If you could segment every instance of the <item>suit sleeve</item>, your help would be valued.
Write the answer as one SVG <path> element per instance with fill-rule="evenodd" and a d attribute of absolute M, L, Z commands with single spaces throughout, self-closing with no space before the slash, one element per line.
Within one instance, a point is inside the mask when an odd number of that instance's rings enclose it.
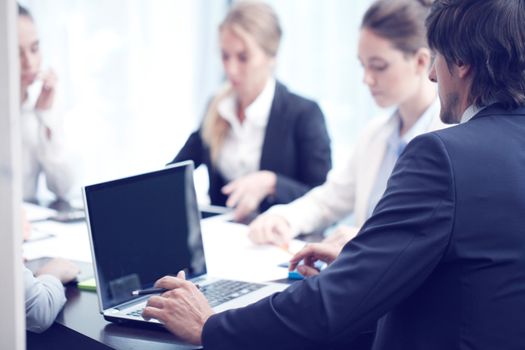
<path fill-rule="evenodd" d="M 214 349 L 249 348 L 254 349 L 288 349 L 318 347 L 322 344 L 339 343 L 356 335 L 369 323 L 378 319 L 414 292 L 431 273 L 445 253 L 449 243 L 454 220 L 455 194 L 452 168 L 444 145 L 436 134 L 427 134 L 419 137 L 409 144 L 396 165 L 383 196 L 372 216 L 364 225 L 359 235 L 346 245 L 338 258 L 319 275 L 294 284 L 284 291 L 246 307 L 217 314 L 209 318 L 203 330 L 203 344 L 207 350 Z"/>
<path fill-rule="evenodd" d="M 274 203 L 288 203 L 308 192 L 312 188 L 325 182 L 327 174 L 331 167 L 331 152 L 330 139 L 326 127 L 324 115 L 316 103 L 312 103 L 302 112 L 295 125 L 295 135 L 298 145 L 298 155 L 299 176 L 297 179 L 277 174 L 276 190 L 273 200 Z"/>
<path fill-rule="evenodd" d="M 203 159 L 204 145 L 200 133 L 200 129 L 192 133 L 179 152 L 172 161 L 167 164 L 172 164 L 178 162 L 188 160 L 192 160 L 196 168 L 203 163 Z"/>

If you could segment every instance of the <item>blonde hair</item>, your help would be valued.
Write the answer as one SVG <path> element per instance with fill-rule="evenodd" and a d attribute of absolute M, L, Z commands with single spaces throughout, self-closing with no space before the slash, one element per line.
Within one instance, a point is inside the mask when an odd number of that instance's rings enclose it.
<path fill-rule="evenodd" d="M 277 54 L 282 34 L 280 23 L 275 11 L 267 4 L 257 1 L 240 1 L 233 6 L 219 26 L 219 32 L 227 28 L 233 31 L 242 39 L 246 41 L 251 40 L 256 44 L 270 57 L 275 57 Z M 212 164 L 216 164 L 220 149 L 231 126 L 225 119 L 221 118 L 218 112 L 218 106 L 223 99 L 232 93 L 233 89 L 229 83 L 225 83 L 219 90 L 210 103 L 206 113 L 201 131 L 201 137 L 210 150 Z"/>

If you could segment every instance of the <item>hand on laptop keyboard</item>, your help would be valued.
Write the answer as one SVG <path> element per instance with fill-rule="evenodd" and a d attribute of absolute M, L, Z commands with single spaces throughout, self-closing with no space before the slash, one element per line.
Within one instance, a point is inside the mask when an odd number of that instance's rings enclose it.
<path fill-rule="evenodd" d="M 170 290 L 159 296 L 152 296 L 148 301 L 143 313 L 145 319 L 155 318 L 163 323 L 167 329 L 185 341 L 197 345 L 201 345 L 201 335 L 203 326 L 208 318 L 214 313 L 203 293 L 191 282 L 185 280 L 185 275 L 182 270 L 176 277 L 168 276 L 162 278 L 155 283 L 155 287 L 168 289 Z"/>

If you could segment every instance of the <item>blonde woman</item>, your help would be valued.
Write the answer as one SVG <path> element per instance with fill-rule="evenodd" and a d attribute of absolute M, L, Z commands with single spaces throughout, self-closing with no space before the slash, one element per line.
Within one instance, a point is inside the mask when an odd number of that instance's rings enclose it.
<path fill-rule="evenodd" d="M 316 103 L 289 92 L 286 87 L 275 79 L 273 75 L 276 58 L 282 33 L 278 18 L 272 8 L 262 2 L 236 2 L 218 28 L 222 60 L 227 82 L 211 101 L 201 127 L 192 134 L 172 162 L 192 159 L 197 167 L 203 163 L 208 167 L 210 185 L 209 194 L 212 204 L 235 208 L 235 218 L 240 221 L 256 211 L 264 211 L 272 205 L 288 203 L 325 181 L 327 173 L 331 167 L 331 149 L 323 114 Z"/>

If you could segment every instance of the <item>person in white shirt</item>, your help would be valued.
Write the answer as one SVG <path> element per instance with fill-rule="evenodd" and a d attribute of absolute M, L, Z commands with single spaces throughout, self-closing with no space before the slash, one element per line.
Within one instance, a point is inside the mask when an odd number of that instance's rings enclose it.
<path fill-rule="evenodd" d="M 53 258 L 38 269 L 35 274 L 26 267 L 24 267 L 24 288 L 26 319 L 26 329 L 31 332 L 40 333 L 46 330 L 52 325 L 65 303 L 66 299 L 63 284 L 70 282 L 79 274 L 79 268 L 75 264 L 67 260 L 60 258 Z M 23 234 L 24 237 L 29 237 L 31 229 L 31 223 L 26 219 L 25 214 L 22 220 Z"/>
<path fill-rule="evenodd" d="M 369 10 L 364 16 L 361 27 L 358 51 L 359 59 L 364 69 L 364 81 L 379 107 L 397 107 L 390 117 L 373 120 L 361 134 L 346 165 L 330 171 L 327 181 L 290 204 L 275 206 L 252 222 L 250 226 L 249 235 L 254 242 L 282 245 L 298 234 L 321 230 L 337 222 L 350 214 L 354 214 L 354 226 L 340 226 L 326 240 L 340 247 L 356 235 L 359 229 L 370 216 L 386 188 L 387 181 L 398 157 L 407 143 L 420 134 L 445 127 L 439 118 L 440 107 L 435 86 L 427 78 L 432 59 L 425 35 L 424 21 L 429 6 L 417 0 L 401 8 L 384 6 L 379 10 Z"/>
<path fill-rule="evenodd" d="M 18 4 L 18 33 L 21 81 L 20 85 L 21 107 L 22 155 L 23 193 L 24 201 L 38 202 L 37 189 L 40 175 L 44 173 L 48 189 L 59 199 L 66 201 L 73 182 L 73 171 L 70 158 L 66 155 L 63 139 L 62 124 L 57 115 L 51 112 L 55 102 L 57 76 L 52 70 L 41 71 L 42 58 L 37 30 L 33 18 L 27 9 Z"/>
<path fill-rule="evenodd" d="M 192 159 L 196 166 L 206 164 L 209 176 L 209 193 L 211 204 L 233 207 L 236 220 L 242 220 L 256 211 L 264 211 L 273 205 L 287 203 L 301 196 L 312 188 L 323 183 L 331 166 L 331 148 L 323 113 L 315 102 L 289 92 L 287 88 L 273 77 L 273 72 L 281 36 L 281 29 L 278 18 L 270 6 L 262 2 L 242 1 L 235 3 L 219 27 L 220 43 L 223 67 L 228 81 L 210 102 L 203 122 L 199 129 L 192 134 L 172 162 Z"/>
<path fill-rule="evenodd" d="M 78 275 L 79 271 L 78 267 L 67 260 L 56 258 L 51 260 L 38 270 L 35 277 L 31 271 L 24 267 L 24 283 L 25 299 L 26 321 L 26 329 L 31 332 L 40 333 L 48 329 L 54 322 L 58 314 L 66 302 L 66 298 L 63 285 L 71 281 Z"/>

